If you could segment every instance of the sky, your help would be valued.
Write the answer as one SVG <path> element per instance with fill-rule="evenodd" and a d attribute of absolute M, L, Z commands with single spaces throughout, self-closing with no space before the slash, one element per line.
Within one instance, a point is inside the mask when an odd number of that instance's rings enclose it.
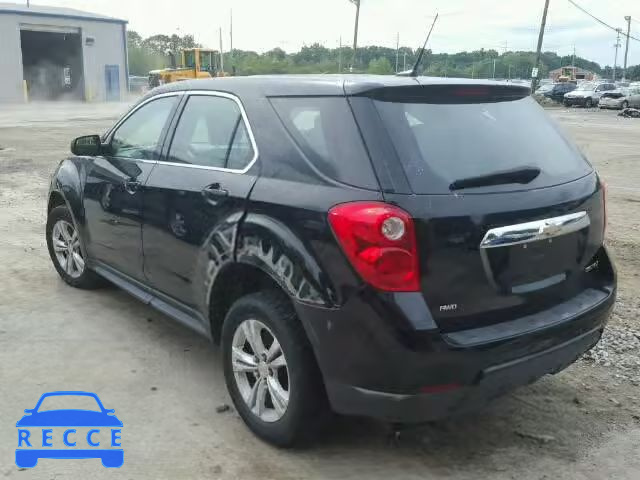
<path fill-rule="evenodd" d="M 219 28 L 222 27 L 223 48 L 228 50 L 230 15 L 233 10 L 233 47 L 261 52 L 277 47 L 289 52 L 298 50 L 301 46 L 318 42 L 328 47 L 338 47 L 341 36 L 343 44 L 352 44 L 355 7 L 349 0 L 61 0 L 33 0 L 33 4 L 73 8 L 125 19 L 129 22 L 128 28 L 137 31 L 144 37 L 159 33 L 193 34 L 197 41 L 210 48 L 219 48 Z M 429 44 L 433 51 L 451 53 L 482 48 L 499 50 L 535 50 L 544 0 L 362 0 L 358 45 L 378 45 L 395 47 L 398 33 L 401 46 L 417 47 L 421 45 L 436 12 L 441 14 Z M 543 48 L 565 56 L 572 53 L 575 45 L 577 55 L 596 61 L 603 66 L 614 64 L 616 33 L 599 24 L 564 0 L 551 0 Z M 640 39 L 640 0 L 574 0 L 580 5 L 612 26 L 626 29 L 625 15 L 632 16 L 632 34 Z M 640 64 L 640 42 L 631 40 L 629 47 L 629 65 Z M 618 57 L 618 65 L 623 63 L 625 36 Z"/>

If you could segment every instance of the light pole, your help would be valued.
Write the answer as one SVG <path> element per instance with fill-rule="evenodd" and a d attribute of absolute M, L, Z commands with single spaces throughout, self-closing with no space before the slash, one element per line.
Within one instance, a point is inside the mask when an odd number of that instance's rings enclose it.
<path fill-rule="evenodd" d="M 624 64 L 623 81 L 627 80 L 626 79 L 627 67 L 628 54 L 629 46 L 629 42 L 631 23 L 631 16 L 625 16 L 625 20 L 627 21 L 627 28 L 626 43 L 624 60 Z"/>
<path fill-rule="evenodd" d="M 399 31 L 397 34 L 396 50 L 395 69 L 395 73 L 398 73 L 399 59 Z"/>
<path fill-rule="evenodd" d="M 617 30 L 616 28 L 617 34 L 616 42 L 614 46 L 615 50 L 615 56 L 613 68 L 613 82 L 617 81 L 616 80 L 616 75 L 618 56 L 618 50 L 621 46 L 620 39 L 621 30 L 619 27 Z"/>
<path fill-rule="evenodd" d="M 356 10 L 354 30 L 353 51 L 353 55 L 352 59 L 351 70 L 354 68 L 356 61 L 357 42 L 358 32 L 359 15 L 360 9 L 360 0 L 348 0 L 356 6 Z"/>

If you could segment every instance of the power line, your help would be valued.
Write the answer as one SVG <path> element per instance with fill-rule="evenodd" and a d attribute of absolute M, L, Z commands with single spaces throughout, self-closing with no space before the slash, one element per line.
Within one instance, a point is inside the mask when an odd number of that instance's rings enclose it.
<path fill-rule="evenodd" d="M 601 24 L 617 33 L 618 29 L 608 24 L 599 18 L 595 16 L 585 9 L 579 5 L 573 0 L 568 0 L 568 2 Z M 640 38 L 637 38 L 633 36 L 629 35 L 629 38 L 637 41 L 640 42 Z"/>

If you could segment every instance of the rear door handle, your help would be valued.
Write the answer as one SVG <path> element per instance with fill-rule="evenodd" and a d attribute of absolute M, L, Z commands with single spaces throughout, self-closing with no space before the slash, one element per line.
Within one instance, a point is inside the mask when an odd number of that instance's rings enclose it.
<path fill-rule="evenodd" d="M 137 181 L 133 180 L 128 180 L 123 183 L 125 191 L 126 191 L 130 194 L 134 194 L 137 192 L 141 185 L 141 183 Z"/>
<path fill-rule="evenodd" d="M 222 188 L 219 183 L 215 183 L 206 187 L 202 190 L 202 194 L 206 199 L 216 201 L 221 198 L 227 197 L 229 194 L 228 190 Z"/>

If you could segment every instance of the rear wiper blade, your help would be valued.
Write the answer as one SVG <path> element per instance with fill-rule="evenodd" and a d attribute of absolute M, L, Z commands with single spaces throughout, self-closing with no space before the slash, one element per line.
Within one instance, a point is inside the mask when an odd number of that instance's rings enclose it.
<path fill-rule="evenodd" d="M 498 185 L 514 183 L 522 184 L 526 184 L 538 177 L 541 171 L 538 167 L 520 167 L 511 170 L 501 171 L 485 175 L 456 180 L 449 185 L 450 190 L 456 190 L 486 186 Z"/>

